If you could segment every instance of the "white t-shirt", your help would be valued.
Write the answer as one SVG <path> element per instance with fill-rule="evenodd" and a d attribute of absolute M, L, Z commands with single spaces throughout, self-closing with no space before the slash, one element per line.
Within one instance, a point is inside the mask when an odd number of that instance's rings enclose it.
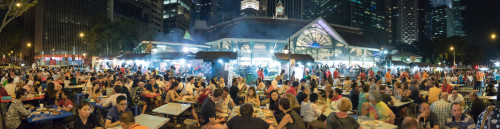
<path fill-rule="evenodd" d="M 448 98 L 448 102 L 450 102 L 452 104 L 456 102 L 461 103 L 463 100 L 464 102 L 464 99 L 462 95 L 460 94 L 458 94 L 456 99 L 453 98 L 453 95 L 449 95 Z"/>
<path fill-rule="evenodd" d="M 191 95 L 193 91 L 194 85 L 190 83 L 187 83 L 183 90 L 184 95 L 185 94 L 187 94 Z"/>
<path fill-rule="evenodd" d="M 234 102 L 233 101 L 230 96 L 229 94 L 225 100 L 224 99 L 220 99 L 220 100 L 216 102 L 216 108 L 226 109 L 224 110 L 227 111 L 228 114 L 230 110 L 229 111 L 229 106 L 230 102 Z"/>
<path fill-rule="evenodd" d="M 110 98 L 104 100 L 102 104 L 102 105 L 109 104 L 107 105 L 112 104 L 111 106 L 116 106 L 116 100 L 118 96 L 122 95 L 126 97 L 126 94 L 120 93 L 115 94 L 108 97 Z"/>
<path fill-rule="evenodd" d="M 15 96 L 16 86 L 15 84 L 7 84 L 5 87 L 6 92 L 11 96 L 14 97 Z"/>

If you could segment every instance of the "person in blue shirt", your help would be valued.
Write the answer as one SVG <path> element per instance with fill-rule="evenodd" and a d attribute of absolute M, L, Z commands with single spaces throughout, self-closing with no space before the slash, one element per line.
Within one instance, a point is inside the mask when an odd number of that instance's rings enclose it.
<path fill-rule="evenodd" d="M 106 116 L 105 128 L 111 128 L 119 125 L 120 123 L 119 119 L 120 113 L 124 113 L 122 112 L 128 111 L 127 106 L 127 100 L 125 96 L 121 95 L 122 96 L 118 96 L 116 102 L 117 102 L 116 106 L 114 106 L 109 110 L 107 115 Z"/>

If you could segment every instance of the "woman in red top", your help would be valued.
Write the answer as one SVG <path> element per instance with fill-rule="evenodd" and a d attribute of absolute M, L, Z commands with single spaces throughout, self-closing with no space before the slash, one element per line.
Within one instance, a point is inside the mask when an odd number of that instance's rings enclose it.
<path fill-rule="evenodd" d="M 453 87 L 452 86 L 448 84 L 446 79 L 443 79 L 443 86 L 440 88 L 442 88 L 442 92 L 448 92 L 446 93 L 451 94 Z"/>
<path fill-rule="evenodd" d="M 366 79 L 366 75 L 363 70 L 362 70 L 360 74 L 361 80 L 365 80 Z"/>
<path fill-rule="evenodd" d="M 65 111 L 70 112 L 70 111 L 73 107 L 73 105 L 70 99 L 68 99 L 67 94 L 66 92 L 62 92 L 61 95 L 61 100 L 56 103 L 58 107 L 58 109 L 64 110 Z"/>
<path fill-rule="evenodd" d="M 335 101 L 338 100 L 343 97 L 342 94 L 342 90 L 338 88 L 335 88 L 334 92 L 333 93 L 333 98 L 332 96 L 331 101 Z"/>

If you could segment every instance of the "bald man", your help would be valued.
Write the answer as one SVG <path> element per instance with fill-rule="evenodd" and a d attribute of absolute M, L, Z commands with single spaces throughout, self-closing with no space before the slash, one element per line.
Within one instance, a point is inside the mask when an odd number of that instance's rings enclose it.
<path fill-rule="evenodd" d="M 135 121 L 135 119 L 131 112 L 125 112 L 121 114 L 120 113 L 119 121 L 120 119 L 120 124 L 123 129 L 149 129 L 149 128 L 144 126 L 140 126 L 140 124 L 136 124 Z"/>
<path fill-rule="evenodd" d="M 445 127 L 446 119 L 450 116 L 451 108 L 450 109 L 451 105 L 448 101 L 447 103 L 448 95 L 446 92 L 442 92 L 440 96 L 440 100 L 436 101 L 437 102 L 432 103 L 431 108 L 430 106 L 431 111 L 437 114 L 439 123 L 439 127 L 440 129 L 444 129 Z"/>
<path fill-rule="evenodd" d="M 402 125 L 402 129 L 417 129 L 419 128 L 419 124 L 416 118 L 412 117 L 406 117 L 403 121 Z"/>

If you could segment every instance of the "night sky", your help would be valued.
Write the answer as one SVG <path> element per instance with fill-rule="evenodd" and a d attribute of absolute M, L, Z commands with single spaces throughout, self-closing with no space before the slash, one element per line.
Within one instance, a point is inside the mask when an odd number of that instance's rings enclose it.
<path fill-rule="evenodd" d="M 464 24 L 465 30 L 467 34 L 467 41 L 469 44 L 484 47 L 486 51 L 485 55 L 486 55 L 488 59 L 498 58 L 497 51 L 500 52 L 500 39 L 498 36 L 500 36 L 500 0 L 466 0 L 466 5 L 467 7 L 463 17 L 465 17 Z M 494 32 L 497 36 L 496 40 L 491 40 L 490 35 Z"/>

